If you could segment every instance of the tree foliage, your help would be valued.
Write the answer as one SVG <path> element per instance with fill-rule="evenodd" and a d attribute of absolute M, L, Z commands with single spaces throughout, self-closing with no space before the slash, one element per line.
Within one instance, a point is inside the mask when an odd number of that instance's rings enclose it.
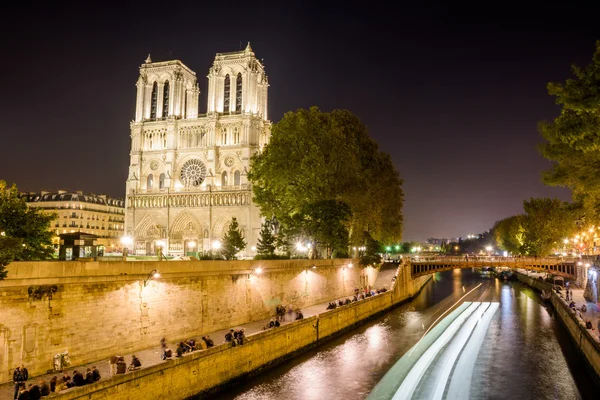
<path fill-rule="evenodd" d="M 378 146 L 370 137 L 367 128 L 356 116 L 345 110 L 335 110 L 330 113 L 323 113 L 316 106 L 306 110 L 286 113 L 282 120 L 273 126 L 271 140 L 262 152 L 252 156 L 252 168 L 248 176 L 253 188 L 254 200 L 259 206 L 263 215 L 268 218 L 275 217 L 283 227 L 282 231 L 291 234 L 300 234 L 305 230 L 316 236 L 310 238 L 323 244 L 328 255 L 346 240 L 343 236 L 348 232 L 350 242 L 357 244 L 362 241 L 362 232 L 367 231 L 376 239 L 384 241 L 400 241 L 403 224 L 401 209 L 403 202 L 402 182 L 388 155 L 379 151 Z M 333 228 L 327 229 L 322 221 L 328 221 L 333 224 Z M 329 235 L 339 235 L 339 240 L 333 241 Z"/>
<path fill-rule="evenodd" d="M 51 221 L 56 218 L 56 214 L 46 214 L 36 208 L 28 208 L 25 200 L 19 196 L 19 191 L 15 185 L 8 187 L 5 181 L 0 180 L 0 279 L 5 278 L 5 266 L 15 260 L 41 260 L 49 258 L 53 252 L 51 240 L 53 235 L 49 229 Z"/>
<path fill-rule="evenodd" d="M 593 218 L 597 218 L 600 213 L 600 41 L 598 41 L 591 63 L 583 69 L 577 66 L 572 67 L 574 77 L 566 80 L 565 84 L 557 83 L 548 83 L 548 90 L 549 94 L 556 97 L 556 103 L 562 106 L 560 115 L 551 122 L 543 122 L 539 124 L 539 129 L 545 141 L 539 148 L 544 157 L 554 162 L 553 168 L 543 174 L 543 181 L 549 185 L 562 186 L 572 189 L 575 200 L 583 203 L 590 216 L 588 222 Z"/>
<path fill-rule="evenodd" d="M 521 215 L 515 215 L 496 222 L 492 230 L 497 247 L 510 253 L 515 254 L 519 254 L 524 251 L 525 237 L 525 233 L 524 222 L 525 216 Z"/>
<path fill-rule="evenodd" d="M 575 233 L 577 229 L 574 212 L 569 203 L 563 202 L 557 199 L 545 198 L 532 198 L 528 201 L 524 201 L 524 207 L 525 215 L 522 220 L 522 224 L 524 232 L 524 244 L 523 249 L 526 254 L 538 256 L 545 256 L 549 254 L 561 244 L 564 238 Z"/>
<path fill-rule="evenodd" d="M 257 252 L 256 259 L 270 259 L 275 258 L 276 242 L 276 238 L 273 234 L 273 228 L 271 220 L 265 220 L 262 225 L 257 244 L 256 248 Z"/>
<path fill-rule="evenodd" d="M 359 264 L 365 266 L 372 265 L 376 265 L 382 262 L 382 258 L 380 254 L 382 251 L 382 244 L 378 241 L 373 238 L 367 231 L 363 231 L 361 243 L 365 248 L 365 252 L 361 253 Z"/>
<path fill-rule="evenodd" d="M 236 259 L 236 255 L 245 248 L 247 243 L 243 237 L 236 218 L 233 217 L 227 231 L 223 237 L 222 244 L 221 253 L 226 260 L 231 260 Z"/>

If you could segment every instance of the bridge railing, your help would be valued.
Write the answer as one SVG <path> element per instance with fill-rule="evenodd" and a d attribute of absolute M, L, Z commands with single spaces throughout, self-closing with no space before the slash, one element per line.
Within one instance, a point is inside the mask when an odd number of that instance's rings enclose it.
<path fill-rule="evenodd" d="M 542 258 L 538 257 L 514 257 L 492 256 L 472 256 L 414 256 L 410 257 L 410 262 L 413 263 L 436 262 L 466 262 L 470 261 L 485 262 L 503 262 L 526 263 L 542 264 L 547 263 L 557 264 L 558 263 L 572 263 L 580 261 L 580 257 L 546 257 Z"/>

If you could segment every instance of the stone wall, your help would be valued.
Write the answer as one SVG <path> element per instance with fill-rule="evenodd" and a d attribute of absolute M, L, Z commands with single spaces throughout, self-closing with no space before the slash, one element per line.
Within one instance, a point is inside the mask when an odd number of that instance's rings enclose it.
<path fill-rule="evenodd" d="M 431 276 L 425 276 L 410 282 L 407 288 L 391 291 L 299 321 L 278 328 L 249 335 L 247 343 L 242 346 L 232 347 L 228 344 L 223 344 L 207 350 L 184 355 L 181 359 L 168 360 L 164 363 L 79 388 L 70 389 L 56 397 L 62 400 L 81 399 L 102 399 L 121 400 L 137 398 L 152 399 L 183 399 L 221 387 L 231 381 L 245 375 L 252 374 L 294 355 L 301 351 L 319 344 L 323 339 L 341 332 L 416 295 Z M 406 274 L 410 267 L 402 267 L 399 275 Z"/>
<path fill-rule="evenodd" d="M 73 366 L 108 358 L 115 353 L 126 353 L 157 345 L 161 337 L 178 340 L 273 316 L 276 304 L 290 304 L 302 308 L 351 294 L 353 289 L 375 281 L 377 271 L 372 268 L 349 268 L 351 260 L 274 260 L 264 261 L 78 262 L 19 262 L 8 265 L 8 278 L 0 283 L 0 382 L 9 381 L 14 366 L 25 363 L 33 377 L 52 368 L 52 358 L 58 352 L 69 351 Z M 148 278 L 152 270 L 158 270 L 162 276 L 158 279 Z M 47 290 L 53 287 L 57 290 L 51 293 Z"/>
<path fill-rule="evenodd" d="M 600 345 L 596 337 L 592 336 L 589 330 L 586 329 L 584 321 L 577 317 L 573 311 L 569 308 L 567 303 L 559 296 L 556 293 L 552 292 L 551 302 L 558 316 L 563 323 L 581 354 L 595 373 L 597 379 L 600 379 Z M 552 288 L 550 284 L 517 272 L 517 276 L 520 281 L 538 290 L 543 290 L 548 291 Z M 593 331 L 595 335 L 598 331 Z"/>

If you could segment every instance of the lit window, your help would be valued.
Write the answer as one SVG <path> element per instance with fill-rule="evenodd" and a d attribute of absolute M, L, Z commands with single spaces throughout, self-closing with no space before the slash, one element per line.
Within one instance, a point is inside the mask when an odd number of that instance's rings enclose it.
<path fill-rule="evenodd" d="M 169 97 L 170 92 L 169 94 L 170 89 L 168 80 L 164 83 L 163 98 L 163 117 L 168 117 Z"/>
<path fill-rule="evenodd" d="M 241 73 L 238 73 L 237 77 L 236 90 L 236 112 L 240 112 L 241 111 L 242 103 L 242 77 Z"/>
<path fill-rule="evenodd" d="M 164 188 L 165 174 L 163 173 L 161 173 L 159 179 L 159 188 L 162 189 Z"/>
<path fill-rule="evenodd" d="M 230 102 L 230 79 L 229 75 L 226 75 L 224 85 L 224 112 L 229 112 Z"/>
<path fill-rule="evenodd" d="M 227 186 L 227 182 L 228 178 L 227 173 L 226 171 L 223 171 L 222 175 L 221 186 Z"/>
<path fill-rule="evenodd" d="M 151 99 L 151 112 L 150 117 L 154 119 L 155 117 L 156 119 L 157 103 L 158 87 L 157 82 L 154 82 L 153 87 Z"/>

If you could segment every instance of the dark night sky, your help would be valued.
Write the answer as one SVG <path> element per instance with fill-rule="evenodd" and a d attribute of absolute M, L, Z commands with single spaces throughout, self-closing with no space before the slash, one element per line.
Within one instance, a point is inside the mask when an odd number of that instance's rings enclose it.
<path fill-rule="evenodd" d="M 540 172 L 551 165 L 538 154 L 535 146 L 542 141 L 535 127 L 538 121 L 551 119 L 560 111 L 546 91 L 547 82 L 568 79 L 571 63 L 588 64 L 600 33 L 600 4 L 560 1 L 558 6 L 532 2 L 477 2 L 477 6 L 424 2 L 417 6 L 388 5 L 365 2 L 353 8 L 350 2 L 242 2 L 201 2 L 125 3 L 111 7 L 107 2 L 56 5 L 24 1 L 3 12 L 1 69 L 4 95 L 0 101 L 1 133 L 0 179 L 16 183 L 22 191 L 67 189 L 123 197 L 129 157 L 129 122 L 134 118 L 135 86 L 139 66 L 150 52 L 155 62 L 177 57 L 197 73 L 201 89 L 200 112 L 206 112 L 207 73 L 216 52 L 236 51 L 249 40 L 258 58 L 263 58 L 270 81 L 269 104 L 270 119 L 276 123 L 286 111 L 316 105 L 326 112 L 336 108 L 348 108 L 365 122 L 383 150 L 390 153 L 405 182 L 405 240 L 456 236 L 485 231 L 498 219 L 521 212 L 523 199 L 544 195 L 569 200 L 568 190 L 545 187 L 540 181 Z"/>

